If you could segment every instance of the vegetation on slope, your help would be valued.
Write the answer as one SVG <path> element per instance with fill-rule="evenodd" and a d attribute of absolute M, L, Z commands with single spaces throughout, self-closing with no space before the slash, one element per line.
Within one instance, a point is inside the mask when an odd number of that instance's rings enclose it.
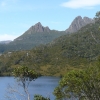
<path fill-rule="evenodd" d="M 100 54 L 100 30 L 99 32 L 100 21 L 98 20 L 97 22 L 90 24 L 84 27 L 77 32 L 72 34 L 68 34 L 60 37 L 47 45 L 42 45 L 31 50 L 23 51 L 9 52 L 4 54 L 0 56 L 0 66 L 1 74 L 7 72 L 11 72 L 14 67 L 21 65 L 30 66 L 28 67 L 33 68 L 37 71 L 44 75 L 64 75 L 65 72 L 70 70 L 73 69 L 77 69 L 75 70 L 86 68 L 92 61 L 92 63 L 97 59 Z"/>
<path fill-rule="evenodd" d="M 65 74 L 65 75 L 61 80 L 59 83 L 58 87 L 56 87 L 54 91 L 54 95 L 56 96 L 56 100 L 65 100 L 69 98 L 75 100 L 73 99 L 78 98 L 80 100 L 99 100 L 100 98 L 100 57 L 97 64 L 96 62 L 95 64 L 90 66 L 91 67 L 87 67 L 87 69 L 81 70 L 73 70 Z"/>
<path fill-rule="evenodd" d="M 33 32 L 30 34 L 26 33 L 28 34 L 25 33 L 13 41 L 8 44 L 0 44 L 0 51 L 1 53 L 9 51 L 18 51 L 25 50 L 29 50 L 37 46 L 49 43 L 56 38 L 60 37 L 62 35 L 66 34 L 66 32 L 62 31 L 59 32 L 59 31 L 50 30 L 50 32 Z"/>

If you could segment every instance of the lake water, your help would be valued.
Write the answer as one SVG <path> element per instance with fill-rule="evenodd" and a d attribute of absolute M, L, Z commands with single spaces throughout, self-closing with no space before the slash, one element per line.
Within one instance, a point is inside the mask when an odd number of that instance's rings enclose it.
<path fill-rule="evenodd" d="M 54 96 L 52 93 L 55 87 L 57 86 L 60 79 L 61 78 L 55 77 L 48 77 L 42 76 L 44 77 L 40 77 L 34 81 L 31 82 L 29 86 L 29 90 L 31 98 L 31 100 L 33 100 L 33 95 L 35 94 L 39 94 L 44 96 L 45 97 L 50 97 L 51 100 L 54 100 L 55 97 Z M 17 99 L 13 99 L 13 100 L 17 100 L 18 97 L 18 99 L 18 100 L 22 100 L 23 99 L 19 99 L 20 97 L 19 95 L 15 94 L 15 95 L 7 93 L 8 89 L 9 90 L 8 88 L 9 84 L 12 88 L 13 86 L 13 89 L 17 89 L 21 94 L 23 92 L 23 88 L 22 88 L 18 86 L 17 85 L 16 79 L 15 79 L 12 77 L 0 77 L 0 100 L 10 100 L 6 97 L 10 95 L 12 95 L 10 96 L 15 98 Z"/>

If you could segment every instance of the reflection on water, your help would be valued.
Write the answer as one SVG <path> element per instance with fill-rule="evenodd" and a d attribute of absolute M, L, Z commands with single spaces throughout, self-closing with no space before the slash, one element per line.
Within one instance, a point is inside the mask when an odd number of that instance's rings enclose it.
<path fill-rule="evenodd" d="M 34 81 L 31 82 L 29 86 L 29 90 L 31 98 L 31 100 L 33 100 L 33 95 L 35 94 L 39 94 L 44 96 L 45 97 L 50 97 L 51 100 L 54 100 L 55 97 L 54 96 L 52 93 L 55 87 L 57 86 L 60 79 L 61 78 L 55 77 L 50 77 L 42 76 L 44 77 L 40 77 Z M 11 86 L 14 86 L 15 82 L 16 84 L 16 79 L 15 79 L 12 77 L 0 77 L 0 90 L 1 88 L 0 96 L 0 100 L 8 100 L 6 97 L 5 99 L 7 87 L 9 83 Z M 22 91 L 23 87 L 22 89 L 21 86 L 19 91 Z"/>

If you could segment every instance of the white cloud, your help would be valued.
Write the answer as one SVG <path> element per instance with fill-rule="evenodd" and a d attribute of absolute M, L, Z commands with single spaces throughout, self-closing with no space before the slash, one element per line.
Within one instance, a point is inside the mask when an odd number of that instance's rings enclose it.
<path fill-rule="evenodd" d="M 93 8 L 98 5 L 100 5 L 100 0 L 69 0 L 69 1 L 61 4 L 61 6 L 75 9 L 80 8 L 87 8 L 85 9 L 89 8 L 89 9 Z"/>
<path fill-rule="evenodd" d="M 13 40 L 18 37 L 17 35 L 13 35 L 5 34 L 1 34 L 0 37 L 0 41 L 9 40 Z"/>

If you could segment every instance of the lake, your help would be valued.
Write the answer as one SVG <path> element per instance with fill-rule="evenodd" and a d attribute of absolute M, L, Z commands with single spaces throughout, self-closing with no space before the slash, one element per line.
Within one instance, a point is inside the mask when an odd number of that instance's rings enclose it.
<path fill-rule="evenodd" d="M 44 96 L 45 97 L 50 97 L 51 100 L 54 100 L 55 97 L 54 96 L 52 93 L 55 87 L 57 86 L 60 79 L 59 77 L 53 77 L 43 76 L 41 77 L 40 77 L 34 81 L 31 82 L 29 86 L 29 90 L 31 98 L 31 100 L 33 100 L 33 95 L 35 94 L 39 94 Z M 15 95 L 7 93 L 7 92 L 9 89 L 8 90 L 9 85 L 15 89 L 17 89 L 21 94 L 23 92 L 23 88 L 19 87 L 17 84 L 16 79 L 13 78 L 15 77 L 0 77 L 0 100 L 10 100 L 6 97 L 11 95 L 11 97 L 15 96 L 13 97 L 17 99 L 16 100 L 18 99 L 16 98 L 22 98 L 16 93 Z M 23 99 L 19 99 L 17 100 L 21 100 Z"/>

